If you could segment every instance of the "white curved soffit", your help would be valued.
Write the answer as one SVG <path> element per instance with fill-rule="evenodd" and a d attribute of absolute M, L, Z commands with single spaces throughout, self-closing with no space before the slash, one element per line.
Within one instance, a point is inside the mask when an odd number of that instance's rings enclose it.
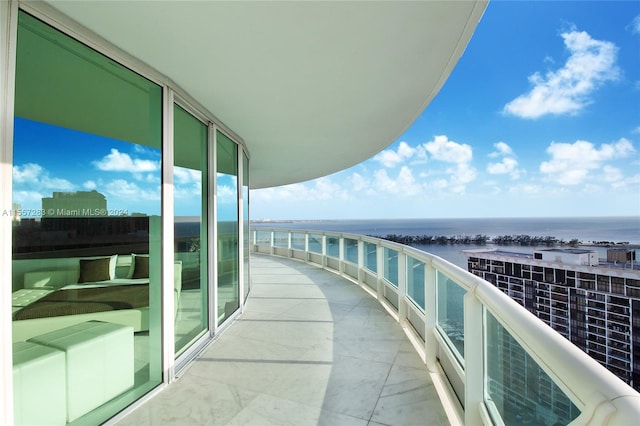
<path fill-rule="evenodd" d="M 349 2 L 178 2 L 150 1 L 129 2 L 89 1 L 53 1 L 52 6 L 171 79 L 242 138 L 251 153 L 251 188 L 269 187 L 308 180 L 344 169 L 363 161 L 391 144 L 420 114 L 440 89 L 466 47 L 486 6 L 486 1 Z"/>

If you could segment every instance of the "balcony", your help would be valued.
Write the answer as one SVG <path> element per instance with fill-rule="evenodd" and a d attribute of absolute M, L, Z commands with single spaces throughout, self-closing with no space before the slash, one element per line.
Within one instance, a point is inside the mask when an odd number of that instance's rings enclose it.
<path fill-rule="evenodd" d="M 120 424 L 379 424 L 516 424 L 528 422 L 554 424 L 631 424 L 640 416 L 640 394 L 492 285 L 435 256 L 408 247 L 370 237 L 332 233 L 271 230 L 252 231 L 252 291 L 244 313 L 185 371 L 179 380 L 122 420 Z"/>
<path fill-rule="evenodd" d="M 192 424 L 303 425 L 418 424 L 429 418 L 431 424 L 446 424 L 453 420 L 448 419 L 422 358 L 416 351 L 399 324 L 376 300 L 349 281 L 322 269 L 295 261 L 257 255 L 251 258 L 252 292 L 242 316 L 215 341 L 188 369 L 176 383 L 168 387 L 146 404 L 122 420 L 120 425 Z"/>

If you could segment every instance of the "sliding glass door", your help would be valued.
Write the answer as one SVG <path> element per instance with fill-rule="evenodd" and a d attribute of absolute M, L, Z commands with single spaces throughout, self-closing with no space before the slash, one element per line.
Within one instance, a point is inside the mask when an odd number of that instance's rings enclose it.
<path fill-rule="evenodd" d="M 207 234 L 207 126 L 177 105 L 174 108 L 174 208 L 175 286 L 174 290 L 175 314 L 175 348 L 177 356 L 196 339 L 205 333 L 208 328 L 208 304 L 207 255 L 208 251 Z"/>
<path fill-rule="evenodd" d="M 218 322 L 220 324 L 239 308 L 239 260 L 240 254 L 239 249 L 238 186 L 238 146 L 224 134 L 218 131 L 216 137 L 217 176 L 216 181 L 217 216 L 218 280 L 217 294 Z"/>

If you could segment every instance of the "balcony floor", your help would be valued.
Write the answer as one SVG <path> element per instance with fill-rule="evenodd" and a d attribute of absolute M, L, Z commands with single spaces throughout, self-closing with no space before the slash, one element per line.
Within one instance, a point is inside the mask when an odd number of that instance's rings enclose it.
<path fill-rule="evenodd" d="M 122 425 L 331 425 L 443 425 L 449 423 L 425 366 L 398 324 L 375 299 L 351 282 L 325 270 L 297 261 L 259 255 L 251 255 L 252 291 L 244 314 L 195 360 L 179 379 L 118 423 Z"/>

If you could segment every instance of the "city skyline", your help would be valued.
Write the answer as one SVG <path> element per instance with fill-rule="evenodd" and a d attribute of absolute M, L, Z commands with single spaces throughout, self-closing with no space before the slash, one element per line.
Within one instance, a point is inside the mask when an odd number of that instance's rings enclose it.
<path fill-rule="evenodd" d="M 251 191 L 252 219 L 338 219 L 371 218 L 628 216 L 640 215 L 640 5 L 636 2 L 491 2 L 465 52 L 439 94 L 414 123 L 389 147 L 370 159 L 344 171 L 308 182 Z"/>

